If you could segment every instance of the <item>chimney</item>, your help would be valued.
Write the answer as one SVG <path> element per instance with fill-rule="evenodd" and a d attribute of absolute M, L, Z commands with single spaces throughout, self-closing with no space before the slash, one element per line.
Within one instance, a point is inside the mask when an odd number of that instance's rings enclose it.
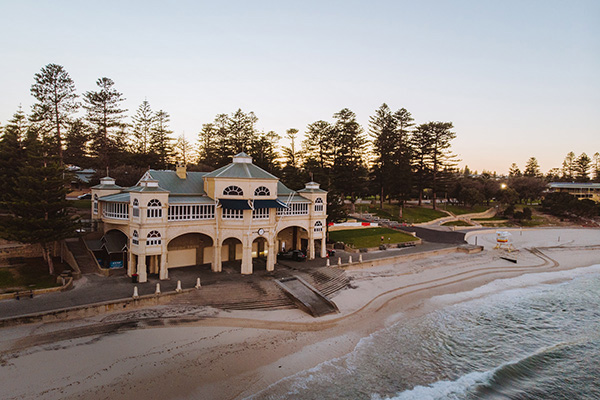
<path fill-rule="evenodd" d="M 178 161 L 176 164 L 176 172 L 177 176 L 181 179 L 186 179 L 187 175 L 186 171 L 186 167 L 184 163 Z"/>

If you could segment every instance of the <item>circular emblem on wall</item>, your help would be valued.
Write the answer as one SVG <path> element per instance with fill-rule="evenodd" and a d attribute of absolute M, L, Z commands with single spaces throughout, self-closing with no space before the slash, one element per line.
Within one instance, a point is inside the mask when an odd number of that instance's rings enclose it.
<path fill-rule="evenodd" d="M 263 228 L 259 228 L 257 233 L 262 236 L 264 234 L 264 230 Z"/>

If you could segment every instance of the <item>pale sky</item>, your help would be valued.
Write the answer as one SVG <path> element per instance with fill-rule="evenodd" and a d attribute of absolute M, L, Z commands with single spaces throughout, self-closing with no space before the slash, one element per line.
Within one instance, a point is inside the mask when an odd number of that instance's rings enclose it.
<path fill-rule="evenodd" d="M 600 151 L 600 1 L 441 1 L 172 1 L 55 1 L 0 0 L 0 122 L 3 126 L 21 104 L 28 113 L 33 100 L 29 91 L 35 73 L 48 63 L 62 64 L 75 82 L 79 94 L 95 88 L 95 79 L 105 76 L 115 80 L 115 88 L 123 93 L 131 116 L 145 98 L 154 110 L 163 109 L 171 114 L 171 128 L 194 142 L 202 124 L 211 122 L 217 114 L 241 110 L 256 112 L 259 129 L 284 134 L 289 127 L 304 131 L 307 124 L 321 119 L 332 121 L 332 114 L 346 107 L 354 111 L 366 131 L 369 117 L 384 101 L 394 110 L 404 107 L 412 113 L 416 123 L 432 121 L 453 121 L 457 135 L 452 148 L 471 170 L 487 170 L 505 173 L 514 161 L 523 169 L 528 157 L 536 156 L 543 172 L 560 165 L 568 152 L 593 154 Z"/>

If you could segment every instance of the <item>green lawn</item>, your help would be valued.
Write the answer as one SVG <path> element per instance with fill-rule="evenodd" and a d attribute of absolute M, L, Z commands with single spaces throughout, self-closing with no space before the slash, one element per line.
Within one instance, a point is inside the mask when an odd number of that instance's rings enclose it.
<path fill-rule="evenodd" d="M 76 199 L 78 200 L 69 200 L 68 205 L 75 208 L 79 209 L 83 209 L 90 210 L 91 208 L 91 200 L 87 199 L 87 200 Z"/>
<path fill-rule="evenodd" d="M 418 240 L 418 239 L 409 234 L 386 228 L 364 228 L 360 229 L 354 229 L 329 232 L 329 239 L 336 242 L 342 242 L 355 248 L 361 248 L 376 247 L 381 244 L 381 238 L 383 235 L 385 244 L 392 243 L 400 243 Z"/>
<path fill-rule="evenodd" d="M 442 226 L 471 226 L 471 224 L 461 220 L 456 220 L 454 221 L 449 221 L 442 224 Z"/>
<path fill-rule="evenodd" d="M 28 259 L 23 259 L 22 263 L 0 268 L 0 293 L 9 292 L 20 290 L 38 289 L 59 286 L 56 282 L 56 276 L 49 275 L 47 266 L 41 258 L 32 258 Z M 61 265 L 59 259 L 55 259 L 55 271 L 60 272 L 65 266 Z"/>
<path fill-rule="evenodd" d="M 404 207 L 403 212 L 403 218 L 399 221 L 399 204 L 384 204 L 384 209 L 382 210 L 377 206 L 363 206 L 359 207 L 358 211 L 367 212 L 371 213 L 381 218 L 383 218 L 411 224 L 425 222 L 447 216 L 446 213 L 429 208 L 421 207 Z"/>

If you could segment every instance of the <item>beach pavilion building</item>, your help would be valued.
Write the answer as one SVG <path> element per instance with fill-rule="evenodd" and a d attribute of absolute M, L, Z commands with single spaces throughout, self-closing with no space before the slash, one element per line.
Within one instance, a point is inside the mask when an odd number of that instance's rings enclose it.
<path fill-rule="evenodd" d="M 161 279 L 168 279 L 170 268 L 209 264 L 213 272 L 220 272 L 224 262 L 239 269 L 242 274 L 252 274 L 255 268 L 264 268 L 268 271 L 274 270 L 278 251 L 305 250 L 309 259 L 326 256 L 326 238 L 325 234 L 327 194 L 316 182 L 307 183 L 305 189 L 293 191 L 281 183 L 278 178 L 253 164 L 251 156 L 241 153 L 233 157 L 233 163 L 211 172 L 187 172 L 184 165 L 177 165 L 176 171 L 148 170 L 134 187 L 126 188 L 116 186 L 114 178 L 104 177 L 100 184 L 92 187 L 92 218 L 102 222 L 103 242 L 113 249 L 112 260 L 122 260 L 109 265 L 126 267 L 129 277 L 136 273 L 140 282 L 146 282 L 149 274 L 155 274 Z M 123 253 L 114 255 L 120 248 Z"/>

